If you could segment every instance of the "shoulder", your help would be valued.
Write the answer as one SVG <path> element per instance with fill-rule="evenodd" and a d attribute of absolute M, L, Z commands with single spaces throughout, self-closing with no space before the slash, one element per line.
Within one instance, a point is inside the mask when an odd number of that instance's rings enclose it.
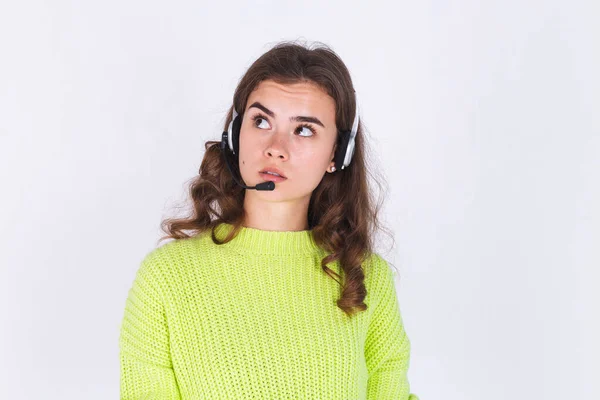
<path fill-rule="evenodd" d="M 177 239 L 164 243 L 148 252 L 143 258 L 142 263 L 145 264 L 151 264 L 156 265 L 167 264 L 178 258 L 190 253 L 194 252 L 197 248 L 201 239 L 198 237 L 191 237 L 193 238 Z"/>
<path fill-rule="evenodd" d="M 162 280 L 164 276 L 171 277 L 191 263 L 202 259 L 214 247 L 206 243 L 206 235 L 202 234 L 194 237 L 173 240 L 162 244 L 146 253 L 142 258 L 138 272 L 138 274 L 143 274 Z M 210 234 L 207 239 L 210 241 Z"/>
<path fill-rule="evenodd" d="M 365 276 L 365 280 L 376 282 L 382 282 L 380 280 L 393 279 L 393 272 L 392 268 L 389 263 L 384 257 L 377 253 L 373 252 L 363 263 L 363 268 Z"/>
<path fill-rule="evenodd" d="M 379 302 L 379 299 L 391 290 L 395 291 L 395 279 L 394 270 L 388 261 L 384 257 L 377 253 L 372 253 L 365 261 L 363 264 L 363 268 L 365 277 L 365 286 L 367 290 L 367 294 L 368 298 L 373 300 L 375 304 Z"/>

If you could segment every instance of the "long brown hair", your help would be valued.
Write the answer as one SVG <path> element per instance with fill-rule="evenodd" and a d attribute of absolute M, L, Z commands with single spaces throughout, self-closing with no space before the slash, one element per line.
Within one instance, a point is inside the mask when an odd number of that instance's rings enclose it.
<path fill-rule="evenodd" d="M 366 294 L 362 264 L 373 253 L 373 237 L 377 230 L 388 232 L 377 219 L 382 202 L 376 202 L 368 182 L 368 176 L 381 188 L 385 180 L 375 171 L 368 170 L 365 150 L 366 144 L 363 136 L 364 126 L 359 122 L 353 157 L 349 166 L 334 173 L 327 173 L 311 195 L 308 211 L 308 227 L 312 229 L 315 242 L 329 253 L 321 262 L 322 270 L 342 286 L 341 296 L 336 303 L 349 317 L 368 308 L 364 302 Z M 234 94 L 233 105 L 242 114 L 252 91 L 264 80 L 272 80 L 281 84 L 291 84 L 301 82 L 315 83 L 336 101 L 336 125 L 338 130 L 350 130 L 356 110 L 354 88 L 348 69 L 337 54 L 328 46 L 318 42 L 312 47 L 288 41 L 277 44 L 254 62 L 240 80 Z M 242 227 L 245 214 L 243 207 L 245 190 L 235 183 L 225 165 L 218 141 L 205 141 L 205 152 L 197 177 L 191 182 L 190 193 L 194 208 L 186 218 L 166 218 L 160 225 L 165 234 L 159 241 L 170 238 L 177 239 L 189 238 L 210 229 L 213 242 L 217 244 L 225 243 L 234 238 Z M 234 225 L 230 233 L 221 243 L 216 237 L 214 227 L 224 222 Z M 340 269 L 346 277 L 342 284 L 340 275 L 326 265 L 339 259 Z M 238 159 L 230 153 L 226 152 L 235 171 L 239 171 Z M 233 114 L 231 107 L 223 129 L 227 130 Z"/>

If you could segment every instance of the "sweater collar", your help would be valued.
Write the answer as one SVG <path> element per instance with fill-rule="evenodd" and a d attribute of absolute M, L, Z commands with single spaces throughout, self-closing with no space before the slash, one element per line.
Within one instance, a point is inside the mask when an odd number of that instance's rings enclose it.
<path fill-rule="evenodd" d="M 291 231 L 268 231 L 242 226 L 236 237 L 229 242 L 223 245 L 243 253 L 281 255 L 308 254 L 317 252 L 320 248 L 314 240 L 313 234 L 313 230 Z M 215 234 L 220 241 L 225 238 L 231 229 L 233 229 L 233 225 L 226 223 L 221 223 L 215 227 Z"/>

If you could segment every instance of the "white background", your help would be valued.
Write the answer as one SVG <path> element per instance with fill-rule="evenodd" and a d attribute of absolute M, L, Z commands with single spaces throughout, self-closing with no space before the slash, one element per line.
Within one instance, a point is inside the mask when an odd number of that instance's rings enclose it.
<path fill-rule="evenodd" d="M 411 391 L 424 399 L 599 399 L 599 360 L 600 174 L 600 7 L 597 1 L 529 1 L 319 2 L 258 1 L 252 2 L 146 1 L 4 1 L 0 7 L 0 226 L 0 397 L 8 399 L 118 399 L 118 334 L 127 294 L 142 257 L 157 245 L 161 218 L 175 214 L 174 206 L 187 198 L 187 183 L 197 174 L 206 140 L 219 138 L 235 86 L 250 63 L 280 40 L 321 41 L 331 46 L 347 64 L 354 80 L 374 157 L 389 180 L 383 219 L 396 236 L 396 247 L 382 246 L 380 251 L 398 269 L 397 289 L 405 326 L 413 347 L 409 375 Z"/>

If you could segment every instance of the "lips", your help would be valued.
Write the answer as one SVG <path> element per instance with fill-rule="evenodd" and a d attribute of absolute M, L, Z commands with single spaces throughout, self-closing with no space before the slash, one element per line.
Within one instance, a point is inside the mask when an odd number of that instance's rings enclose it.
<path fill-rule="evenodd" d="M 283 178 L 287 178 L 283 173 L 282 171 L 275 167 L 267 167 L 265 168 L 259 172 L 261 175 L 266 172 L 271 172 L 275 173 L 279 175 Z M 270 175 L 273 176 L 275 175 Z"/>
<path fill-rule="evenodd" d="M 270 174 L 262 172 L 259 173 L 259 174 L 263 180 L 267 181 L 278 182 L 282 182 L 286 180 L 287 178 Z"/>

